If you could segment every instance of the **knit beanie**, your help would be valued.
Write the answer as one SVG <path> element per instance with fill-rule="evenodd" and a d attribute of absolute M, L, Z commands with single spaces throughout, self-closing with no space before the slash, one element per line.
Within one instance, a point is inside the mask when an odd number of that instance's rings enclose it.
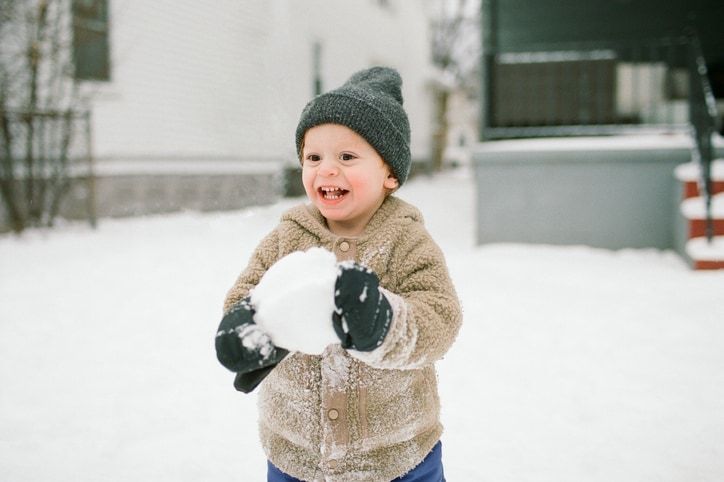
<path fill-rule="evenodd" d="M 329 123 L 344 125 L 357 133 L 373 146 L 390 168 L 401 186 L 409 175 L 411 158 L 410 149 L 410 129 L 407 115 L 402 105 L 403 101 L 401 89 L 402 81 L 398 72 L 394 69 L 383 67 L 373 67 L 357 72 L 339 88 L 317 96 L 308 103 L 302 112 L 296 132 L 296 142 L 297 154 L 301 156 L 302 141 L 307 130 L 318 125 Z"/>

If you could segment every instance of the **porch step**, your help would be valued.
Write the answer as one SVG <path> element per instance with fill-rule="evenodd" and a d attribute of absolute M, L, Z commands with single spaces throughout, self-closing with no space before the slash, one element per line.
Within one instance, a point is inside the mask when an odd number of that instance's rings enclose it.
<path fill-rule="evenodd" d="M 680 206 L 681 212 L 689 223 L 689 238 L 705 236 L 706 220 L 705 199 L 701 196 L 697 196 L 684 199 Z M 711 210 L 714 232 L 715 235 L 724 235 L 724 192 L 712 196 Z"/>
<path fill-rule="evenodd" d="M 681 204 L 681 213 L 688 219 L 704 219 L 706 214 L 705 209 L 705 200 L 703 196 L 697 196 L 684 199 Z M 711 202 L 711 210 L 712 218 L 717 219 L 724 219 L 724 192 L 712 195 Z"/>
<path fill-rule="evenodd" d="M 692 260 L 694 269 L 701 270 L 724 269 L 724 236 L 715 236 L 709 244 L 705 237 L 698 237 L 690 239 L 686 244 L 686 252 Z"/>
<path fill-rule="evenodd" d="M 686 252 L 692 261 L 692 267 L 697 270 L 724 269 L 724 159 L 717 159 L 712 162 L 711 170 L 712 188 L 711 210 L 714 237 L 711 243 L 706 242 L 706 216 L 705 201 L 703 195 L 699 190 L 698 182 L 700 178 L 700 167 L 697 163 L 691 162 L 679 165 L 675 170 L 675 177 L 683 183 L 683 199 L 680 206 L 681 213 L 688 220 L 688 240 L 686 244 Z"/>
<path fill-rule="evenodd" d="M 700 178 L 700 167 L 698 163 L 690 162 L 677 166 L 675 173 L 676 178 L 684 184 L 684 198 L 700 196 L 698 182 Z M 724 192 L 724 159 L 715 159 L 712 163 L 711 168 L 712 190 L 712 194 Z"/>

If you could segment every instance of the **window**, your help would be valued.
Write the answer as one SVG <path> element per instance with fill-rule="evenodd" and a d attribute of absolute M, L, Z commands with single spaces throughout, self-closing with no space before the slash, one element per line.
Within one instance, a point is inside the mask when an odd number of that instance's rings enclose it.
<path fill-rule="evenodd" d="M 73 28 L 73 52 L 75 68 L 75 78 L 81 80 L 110 80 L 109 24 L 108 13 L 108 0 L 72 0 Z"/>

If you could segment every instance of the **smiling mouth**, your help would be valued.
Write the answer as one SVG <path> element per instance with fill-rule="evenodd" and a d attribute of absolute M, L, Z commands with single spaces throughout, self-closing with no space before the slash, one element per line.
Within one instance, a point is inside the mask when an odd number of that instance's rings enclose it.
<path fill-rule="evenodd" d="M 336 187 L 327 186 L 323 186 L 318 188 L 318 192 L 322 197 L 323 199 L 328 200 L 336 200 L 341 198 L 350 191 Z"/>

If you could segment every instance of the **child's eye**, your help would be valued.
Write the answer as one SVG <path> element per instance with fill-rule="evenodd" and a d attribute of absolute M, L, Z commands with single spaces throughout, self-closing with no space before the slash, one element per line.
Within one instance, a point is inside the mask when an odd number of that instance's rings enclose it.
<path fill-rule="evenodd" d="M 340 155 L 340 159 L 344 161 L 347 161 L 352 160 L 356 158 L 357 157 L 352 154 L 348 153 L 344 153 Z"/>
<path fill-rule="evenodd" d="M 310 154 L 305 157 L 305 161 L 314 162 L 319 162 L 321 158 L 320 157 L 319 155 L 315 154 Z"/>

